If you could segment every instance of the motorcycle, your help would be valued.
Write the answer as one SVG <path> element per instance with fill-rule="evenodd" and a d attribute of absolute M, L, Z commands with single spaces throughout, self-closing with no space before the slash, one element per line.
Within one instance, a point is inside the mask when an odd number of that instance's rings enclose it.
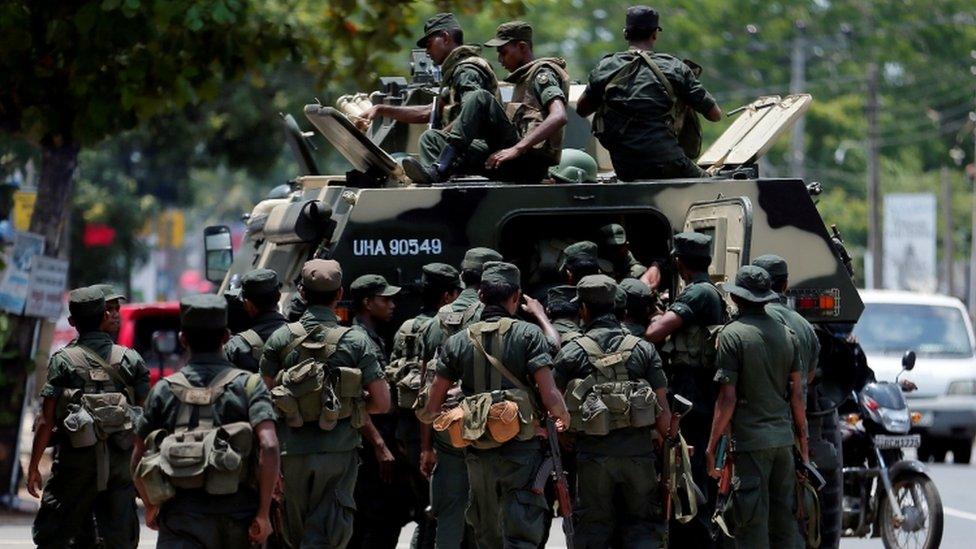
<path fill-rule="evenodd" d="M 897 377 L 915 367 L 915 352 L 907 351 L 902 360 L 903 369 L 893 382 L 874 382 L 866 384 L 859 392 L 851 391 L 858 412 L 841 417 L 844 465 L 843 528 L 846 536 L 863 537 L 881 537 L 885 548 L 938 548 L 943 534 L 943 509 L 939 493 L 924 464 L 914 459 L 905 459 L 903 448 L 919 448 L 920 434 L 908 434 L 913 420 Z"/>

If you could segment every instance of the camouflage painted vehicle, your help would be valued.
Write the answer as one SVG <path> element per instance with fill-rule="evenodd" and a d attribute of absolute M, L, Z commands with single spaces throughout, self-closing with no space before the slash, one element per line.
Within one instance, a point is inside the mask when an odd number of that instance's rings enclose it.
<path fill-rule="evenodd" d="M 759 178 L 756 161 L 809 105 L 809 96 L 761 98 L 747 109 L 698 162 L 718 175 L 711 179 L 651 181 L 617 183 L 610 173 L 601 174 L 600 183 L 512 185 L 470 176 L 430 187 L 410 187 L 395 159 L 384 151 L 416 152 L 416 139 L 423 129 L 377 119 L 367 133 L 359 131 L 351 118 L 328 106 L 310 105 L 304 110 L 308 120 L 354 168 L 345 174 L 319 175 L 304 133 L 290 116 L 286 120 L 289 138 L 305 174 L 293 179 L 288 196 L 265 199 L 248 215 L 248 233 L 231 265 L 225 244 L 208 246 L 208 278 L 222 277 L 221 292 L 231 287 L 242 273 L 257 267 L 274 269 L 284 282 L 282 303 L 288 305 L 303 263 L 312 257 L 333 258 L 342 264 L 346 281 L 367 273 L 383 274 L 391 283 L 404 287 L 395 325 L 419 308 L 421 265 L 435 261 L 458 265 L 466 249 L 475 246 L 492 246 L 521 268 L 528 293 L 556 280 L 560 249 L 569 242 L 595 238 L 600 226 L 617 222 L 626 228 L 633 254 L 646 260 L 668 258 L 674 233 L 689 229 L 712 235 L 715 252 L 710 274 L 717 283 L 731 279 L 739 267 L 758 255 L 775 252 L 790 262 L 790 293 L 800 313 L 812 322 L 854 324 L 864 309 L 851 275 L 849 259 L 838 234 L 829 232 L 812 199 L 818 187 L 794 178 Z M 408 85 L 405 79 L 385 79 L 383 92 L 372 94 L 371 99 L 408 104 L 428 103 L 433 95 L 425 85 Z M 836 413 L 831 411 L 823 425 L 834 422 L 832 430 L 810 441 L 816 463 L 839 474 L 839 438 L 835 443 Z M 610 161 L 590 135 L 588 122 L 574 115 L 567 131 L 566 146 L 587 149 L 607 169 Z M 679 290 L 680 279 L 669 269 L 661 286 L 675 296 Z M 837 545 L 828 532 L 834 528 L 825 524 L 825 546 Z M 580 94 L 581 86 L 572 87 L 571 105 Z M 824 502 L 825 515 L 841 502 Z"/>

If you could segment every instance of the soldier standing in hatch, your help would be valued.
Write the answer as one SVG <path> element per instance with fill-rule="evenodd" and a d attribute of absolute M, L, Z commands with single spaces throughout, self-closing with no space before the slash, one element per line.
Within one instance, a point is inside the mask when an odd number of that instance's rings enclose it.
<path fill-rule="evenodd" d="M 765 308 L 768 315 L 778 319 L 791 329 L 798 338 L 801 362 L 800 366 L 801 376 L 804 381 L 804 389 L 814 378 L 819 359 L 820 347 L 820 342 L 811 324 L 800 314 L 788 306 L 785 294 L 788 287 L 788 264 L 782 257 L 772 254 L 768 254 L 755 258 L 751 264 L 764 269 L 769 273 L 771 281 L 771 288 L 777 295 L 777 299 L 768 303 Z"/>
<path fill-rule="evenodd" d="M 626 278 L 639 279 L 652 289 L 656 289 L 661 279 L 661 267 L 656 261 L 652 261 L 650 265 L 646 267 L 637 260 L 631 251 L 626 232 L 622 225 L 614 223 L 606 225 L 600 228 L 601 239 L 600 244 L 600 258 L 613 266 L 613 272 L 611 276 L 619 282 Z"/>
<path fill-rule="evenodd" d="M 570 419 L 562 397 L 555 385 L 551 371 L 552 359 L 546 336 L 536 325 L 513 319 L 522 301 L 519 269 L 510 263 L 489 262 L 485 265 L 478 296 L 485 306 L 479 321 L 449 338 L 442 347 L 436 362 L 437 370 L 426 409 L 427 417 L 435 417 L 440 413 L 448 391 L 459 381 L 464 395 L 484 394 L 497 389 L 519 389 L 531 393 L 530 400 L 542 405 L 535 412 L 536 417 L 554 416 L 561 431 L 566 428 Z M 533 492 L 531 486 L 544 457 L 541 439 L 521 440 L 512 439 L 493 449 L 481 450 L 467 448 L 465 458 L 471 489 L 467 512 L 478 546 L 487 549 L 502 547 L 535 548 L 543 541 L 546 515 L 549 511 L 544 495 Z M 487 364 L 474 355 L 479 352 L 475 345 L 490 351 L 509 374 L 485 376 L 476 371 L 479 363 Z M 534 300 L 522 306 L 547 328 L 551 329 L 540 304 Z M 504 322 L 509 327 L 502 333 L 501 328 L 489 331 Z M 475 344 L 474 336 L 482 339 Z"/>
<path fill-rule="evenodd" d="M 63 547 L 91 536 L 91 520 L 95 517 L 97 535 L 108 548 L 134 548 L 138 543 L 138 520 L 136 515 L 135 492 L 129 466 L 131 454 L 131 433 L 119 433 L 108 440 L 72 441 L 65 423 L 69 404 L 79 402 L 82 396 L 115 392 L 124 394 L 130 406 L 141 406 L 149 391 L 149 372 L 139 354 L 123 346 L 114 345 L 110 336 L 104 329 L 111 324 L 103 291 L 94 287 L 74 289 L 69 295 L 69 321 L 79 333 L 76 340 L 52 356 L 49 363 L 47 381 L 41 390 L 42 410 L 37 422 L 27 474 L 27 487 L 32 496 L 41 497 L 41 505 L 33 525 L 32 536 L 37 547 Z M 54 436 L 54 460 L 51 476 L 41 491 L 42 480 L 38 464 Z"/>
<path fill-rule="evenodd" d="M 579 434 L 576 440 L 577 480 L 575 515 L 578 519 L 575 542 L 579 548 L 602 548 L 610 546 L 615 531 L 623 548 L 661 547 L 666 523 L 660 503 L 654 463 L 651 425 L 635 427 L 627 424 L 604 435 Z M 609 383 L 627 380 L 649 385 L 661 407 L 654 424 L 662 439 L 666 438 L 670 422 L 667 400 L 667 383 L 659 355 L 653 345 L 626 332 L 612 313 L 618 284 L 605 275 L 592 275 L 582 279 L 576 289 L 585 335 L 567 343 L 553 361 L 557 384 L 564 389 L 571 380 L 593 378 L 596 383 Z M 594 366 L 593 360 L 613 357 L 617 353 L 627 356 L 611 368 Z M 612 377 L 605 375 L 607 369 Z"/>
<path fill-rule="evenodd" d="M 299 427 L 279 426 L 284 486 L 285 528 L 284 536 L 292 546 L 315 546 L 344 547 L 351 538 L 355 505 L 353 495 L 358 467 L 356 449 L 360 444 L 360 436 L 348 417 L 329 430 L 323 430 L 317 423 L 308 423 Z M 324 338 L 339 328 L 335 308 L 342 295 L 342 269 L 336 261 L 316 259 L 306 262 L 302 269 L 300 292 L 308 307 L 298 322 L 280 328 L 267 340 L 259 368 L 267 386 L 273 387 L 280 372 L 294 365 L 299 354 L 293 342 L 317 335 Z M 366 400 L 366 413 L 384 413 L 390 409 L 389 389 L 369 339 L 357 330 L 349 330 L 341 334 L 328 361 L 329 367 L 344 367 L 362 370 L 362 388 L 370 394 Z"/>
<path fill-rule="evenodd" d="M 440 432 L 435 433 L 430 425 L 424 423 L 421 427 L 421 471 L 430 478 L 431 492 L 431 511 L 437 522 L 436 531 L 436 547 L 444 549 L 454 549 L 475 544 L 475 540 L 466 522 L 465 509 L 468 501 L 469 483 L 463 451 L 452 446 L 444 433 Z M 427 324 L 420 336 L 423 363 L 427 364 L 433 359 L 441 345 L 446 339 L 480 317 L 483 306 L 478 297 L 484 264 L 490 261 L 499 261 L 503 258 L 496 250 L 483 247 L 467 249 L 461 264 L 461 280 L 465 288 L 454 301 L 440 309 L 435 320 Z M 429 371 L 428 376 L 432 378 L 434 373 Z"/>
<path fill-rule="evenodd" d="M 711 260 L 711 237 L 700 233 L 686 232 L 675 235 L 672 255 L 679 275 L 687 285 L 664 314 L 652 318 L 644 336 L 664 351 L 667 358 L 672 390 L 690 400 L 695 407 L 682 421 L 682 433 L 689 445 L 699 449 L 707 444 L 716 393 L 712 366 L 705 363 L 705 350 L 710 326 L 720 325 L 725 322 L 725 304 L 720 291 L 710 280 L 708 270 Z M 714 501 L 703 453 L 698 451 L 690 458 L 694 480 L 709 502 L 700 507 L 695 520 L 685 525 L 675 524 L 669 537 L 676 546 L 690 546 L 711 547 L 715 544 L 711 539 L 708 526 Z"/>
<path fill-rule="evenodd" d="M 258 453 L 254 483 L 239 479 L 236 491 L 219 495 L 209 494 L 205 488 L 177 489 L 175 495 L 160 506 L 150 503 L 144 479 L 137 477 L 137 487 L 146 506 L 146 526 L 159 529 L 158 547 L 162 549 L 195 546 L 211 548 L 236 548 L 263 544 L 272 531 L 269 514 L 273 488 L 278 479 L 279 465 L 278 441 L 275 432 L 275 414 L 268 391 L 257 374 L 237 369 L 225 359 L 221 346 L 229 339 L 226 300 L 220 296 L 208 294 L 189 296 L 181 300 L 181 342 L 190 354 L 189 361 L 178 373 L 168 377 L 156 385 L 148 398 L 144 416 L 138 428 L 138 436 L 132 461 L 135 468 L 148 448 L 142 440 L 159 429 L 172 433 L 183 427 L 192 430 L 201 426 L 204 414 L 195 411 L 188 414 L 189 425 L 181 425 L 184 407 L 191 403 L 181 402 L 174 391 L 177 375 L 194 387 L 213 390 L 216 383 L 227 380 L 210 406 L 213 426 L 221 426 L 245 421 L 252 427 Z M 205 468 L 199 474 L 209 474 Z"/>
<path fill-rule="evenodd" d="M 796 481 L 793 454 L 794 441 L 798 442 L 800 454 L 804 462 L 808 461 L 807 428 L 798 342 L 791 330 L 765 312 L 765 305 L 778 299 L 770 287 L 770 278 L 764 269 L 750 265 L 739 268 L 734 284 L 724 285 L 740 311 L 738 317 L 723 328 L 718 338 L 715 379 L 721 386 L 716 404 L 706 455 L 708 473 L 716 478 L 721 474 L 715 470 L 715 454 L 719 439 L 730 427 L 735 446 L 731 455 L 739 483 L 732 501 L 736 518 L 735 547 L 800 547 L 797 524 L 793 511 L 796 501 Z"/>
<path fill-rule="evenodd" d="M 421 136 L 421 160 L 404 161 L 404 168 L 413 181 L 419 184 L 445 180 L 461 164 L 476 168 L 477 164 L 466 160 L 466 153 L 480 153 L 482 165 L 491 149 L 483 140 L 465 143 L 471 151 L 459 150 L 458 134 L 460 130 L 462 113 L 475 112 L 481 109 L 480 105 L 496 101 L 498 83 L 491 64 L 479 55 L 480 49 L 476 46 L 464 45 L 462 28 L 453 13 L 438 13 L 425 22 L 424 35 L 417 43 L 418 47 L 425 48 L 432 61 L 441 68 L 441 94 L 434 103 L 426 105 L 404 106 L 377 104 L 363 114 L 363 118 L 370 120 L 377 117 L 386 117 L 404 123 L 427 124 L 436 119 L 444 119 L 445 130 L 429 130 Z"/>
<path fill-rule="evenodd" d="M 700 83 L 688 66 L 676 57 L 652 51 L 660 29 L 658 12 L 646 6 L 634 6 L 627 9 L 624 37 L 629 43 L 629 50 L 605 56 L 590 74 L 588 84 L 577 105 L 576 111 L 584 117 L 594 114 L 593 131 L 609 153 L 618 178 L 624 181 L 653 179 L 704 177 L 705 173 L 682 150 L 674 130 L 675 119 L 674 104 L 678 99 L 714 122 L 721 119 L 721 110 L 713 98 Z"/>
<path fill-rule="evenodd" d="M 257 269 L 247 273 L 242 277 L 241 296 L 245 312 L 251 320 L 251 328 L 232 336 L 224 347 L 225 358 L 239 368 L 251 372 L 257 373 L 264 344 L 274 331 L 288 323 L 278 310 L 278 303 L 280 299 L 280 285 L 276 273 L 269 269 Z"/>

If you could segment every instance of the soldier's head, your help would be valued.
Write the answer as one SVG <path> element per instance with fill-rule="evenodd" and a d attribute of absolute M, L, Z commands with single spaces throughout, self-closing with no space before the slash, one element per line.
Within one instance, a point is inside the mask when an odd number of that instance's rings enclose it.
<path fill-rule="evenodd" d="M 600 270 L 598 259 L 598 248 L 596 244 L 591 241 L 580 241 L 565 247 L 562 253 L 562 258 L 559 269 L 563 276 L 566 283 L 571 285 L 575 285 L 584 277 L 589 275 L 598 274 Z"/>
<path fill-rule="evenodd" d="M 485 47 L 492 47 L 497 49 L 499 63 L 507 70 L 512 72 L 534 60 L 534 56 L 532 47 L 533 33 L 531 25 L 523 21 L 509 21 L 497 26 L 495 37 L 485 43 Z"/>
<path fill-rule="evenodd" d="M 521 297 L 520 274 L 518 267 L 510 263 L 499 261 L 490 261 L 485 264 L 479 291 L 479 299 L 487 306 L 498 306 L 502 307 L 511 314 L 516 314 Z"/>
<path fill-rule="evenodd" d="M 390 285 L 382 275 L 368 274 L 356 278 L 350 285 L 350 293 L 355 313 L 376 322 L 388 322 L 392 320 L 396 305 L 393 297 L 400 292 L 401 287 Z"/>
<path fill-rule="evenodd" d="M 740 310 L 763 308 L 765 304 L 778 298 L 777 294 L 771 290 L 771 282 L 769 274 L 762 268 L 752 265 L 745 265 L 738 270 L 733 283 L 725 283 L 722 288 L 731 295 L 733 301 Z"/>
<path fill-rule="evenodd" d="M 457 269 L 444 263 L 431 263 L 423 266 L 421 281 L 423 309 L 430 311 L 435 311 L 444 305 L 453 302 L 459 294 L 461 289 L 461 280 Z"/>
<path fill-rule="evenodd" d="M 234 334 L 250 329 L 252 322 L 252 318 L 247 312 L 241 292 L 241 288 L 238 281 L 238 285 L 228 288 L 223 294 L 227 305 L 228 325 L 228 329 Z"/>
<path fill-rule="evenodd" d="M 301 273 L 300 293 L 307 306 L 321 306 L 334 307 L 343 295 L 342 284 L 342 269 L 338 262 L 333 260 L 313 259 L 304 264 Z"/>
<path fill-rule="evenodd" d="M 280 298 L 280 289 L 281 285 L 275 271 L 268 269 L 257 269 L 245 273 L 241 280 L 241 295 L 246 313 L 252 318 L 267 312 L 277 311 Z"/>
<path fill-rule="evenodd" d="M 686 283 L 695 275 L 701 273 L 707 273 L 712 257 L 711 245 L 712 241 L 711 237 L 702 233 L 692 232 L 683 232 L 675 235 L 672 253 L 679 274 Z"/>
<path fill-rule="evenodd" d="M 599 274 L 582 277 L 576 287 L 577 295 L 575 299 L 580 304 L 580 318 L 583 325 L 588 324 L 597 318 L 614 312 L 617 300 L 617 284 L 613 279 L 605 275 Z"/>
<path fill-rule="evenodd" d="M 658 32 L 662 29 L 659 25 L 659 15 L 657 11 L 647 6 L 640 5 L 629 7 L 626 12 L 626 22 L 624 30 L 624 36 L 627 41 L 632 44 L 644 44 L 653 45 L 657 38 Z"/>
<path fill-rule="evenodd" d="M 191 355 L 197 353 L 209 353 L 219 351 L 231 336 L 227 326 L 227 301 L 221 296 L 210 294 L 200 294 L 184 297 L 180 302 L 180 317 L 181 325 L 180 340 L 182 345 L 190 350 Z"/>
<path fill-rule="evenodd" d="M 103 291 L 96 287 L 83 287 L 70 291 L 69 296 L 69 323 L 81 334 L 97 331 L 102 331 L 109 318 L 107 310 Z"/>
<path fill-rule="evenodd" d="M 108 313 L 108 317 L 101 327 L 101 331 L 104 331 L 113 335 L 117 335 L 120 329 L 121 320 L 120 313 L 121 304 L 128 299 L 120 292 L 118 292 L 112 284 L 97 284 L 92 287 L 101 290 L 105 296 L 106 309 Z"/>
<path fill-rule="evenodd" d="M 600 249 L 603 256 L 612 261 L 623 260 L 627 255 L 629 251 L 629 244 L 626 232 L 623 226 L 619 224 L 613 223 L 601 227 L 599 231 L 600 235 Z"/>
<path fill-rule="evenodd" d="M 786 261 L 782 257 L 772 254 L 767 254 L 757 257 L 752 261 L 752 265 L 759 267 L 767 271 L 770 276 L 771 282 L 771 289 L 775 292 L 782 294 L 788 289 L 788 266 Z"/>
<path fill-rule="evenodd" d="M 618 285 L 626 294 L 626 307 L 624 316 L 624 320 L 646 325 L 650 317 L 654 297 L 653 290 L 642 281 L 635 278 L 625 278 Z"/>
<path fill-rule="evenodd" d="M 477 247 L 467 250 L 461 264 L 461 280 L 465 287 L 477 288 L 480 284 L 483 270 L 485 263 L 492 261 L 502 261 L 502 255 L 498 252 L 490 248 L 484 247 Z"/>
<path fill-rule="evenodd" d="M 455 16 L 451 13 L 439 13 L 426 20 L 424 27 L 424 36 L 417 42 L 417 46 L 425 49 L 427 54 L 436 65 L 441 65 L 452 51 L 459 46 L 463 45 L 463 31 Z"/>
<path fill-rule="evenodd" d="M 578 304 L 573 301 L 576 295 L 576 288 L 571 285 L 562 285 L 551 288 L 547 291 L 546 302 L 546 311 L 547 315 L 551 320 L 562 319 L 568 319 L 577 320 L 579 315 L 579 309 Z"/>

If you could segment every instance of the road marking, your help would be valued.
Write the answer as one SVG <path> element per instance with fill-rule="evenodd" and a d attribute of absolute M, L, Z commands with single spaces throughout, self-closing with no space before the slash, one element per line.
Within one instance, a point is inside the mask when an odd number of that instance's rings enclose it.
<path fill-rule="evenodd" d="M 944 507 L 943 510 L 945 515 L 951 516 L 976 522 L 976 514 L 963 511 L 948 507 Z"/>

